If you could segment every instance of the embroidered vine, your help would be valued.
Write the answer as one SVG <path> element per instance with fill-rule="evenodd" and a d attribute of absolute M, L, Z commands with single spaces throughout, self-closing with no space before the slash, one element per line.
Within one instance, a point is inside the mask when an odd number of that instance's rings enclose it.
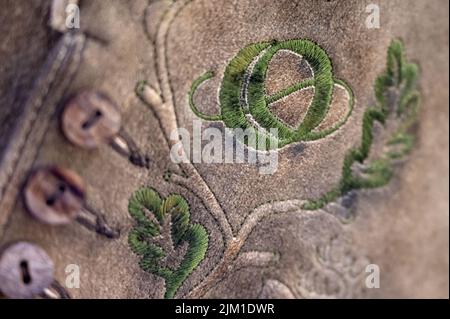
<path fill-rule="evenodd" d="M 256 128 L 246 115 L 251 115 L 262 128 L 277 127 L 281 133 L 279 137 L 279 147 L 297 142 L 313 140 L 325 137 L 345 123 L 352 110 L 354 101 L 352 91 L 346 83 L 333 77 L 330 58 L 319 46 L 308 40 L 289 40 L 278 42 L 263 42 L 249 45 L 239 52 L 229 64 L 225 72 L 219 95 L 221 113 L 216 115 L 203 114 L 195 105 L 193 96 L 202 83 L 214 75 L 209 71 L 193 82 L 188 98 L 191 109 L 196 116 L 208 121 L 223 121 L 226 127 Z M 253 229 L 263 219 L 273 214 L 305 210 L 316 210 L 321 208 L 353 190 L 383 186 L 392 178 L 394 161 L 404 157 L 411 150 L 414 138 L 411 129 L 415 122 L 420 97 L 416 87 L 417 65 L 405 62 L 403 45 L 398 41 L 393 41 L 388 50 L 386 72 L 378 77 L 375 84 L 376 105 L 366 111 L 363 118 L 362 140 L 360 147 L 350 150 L 344 161 L 341 180 L 335 188 L 318 199 L 293 199 L 282 202 L 271 202 L 255 208 L 246 218 L 239 229 L 233 230 L 227 217 L 214 193 L 191 162 L 179 164 L 181 173 L 169 172 L 166 176 L 167 181 L 186 188 L 199 198 L 218 225 L 223 236 L 225 248 L 221 259 L 200 282 L 184 297 L 197 298 L 202 297 L 227 275 L 229 270 L 238 258 L 242 248 Z M 130 234 L 130 245 L 134 252 L 142 256 L 140 266 L 145 270 L 163 278 L 166 282 L 166 298 L 174 297 L 181 284 L 195 269 L 205 257 L 208 243 L 208 236 L 203 226 L 189 224 L 189 208 L 184 198 L 174 194 L 162 201 L 154 190 L 144 188 L 135 193 L 130 201 L 130 212 L 137 224 Z M 183 0 L 172 3 L 160 23 L 154 42 L 158 80 L 157 87 L 153 87 L 144 82 L 138 83 L 136 93 L 154 112 L 158 119 L 169 148 L 180 141 L 170 138 L 172 132 L 179 127 L 167 64 L 167 33 L 178 12 L 192 0 Z M 314 72 L 314 77 L 293 85 L 280 92 L 267 96 L 264 87 L 266 72 L 272 58 L 280 49 L 287 49 L 305 57 Z M 268 105 L 307 87 L 315 87 L 315 96 L 302 122 L 294 130 L 271 114 Z M 330 128 L 323 130 L 316 130 L 327 114 L 331 97 L 336 86 L 344 87 L 349 96 L 348 113 Z M 369 156 L 374 141 L 374 122 L 386 123 L 391 119 L 395 120 L 396 128 L 386 143 L 385 152 L 375 160 Z M 159 237 L 162 229 L 170 225 L 169 217 L 172 221 L 171 237 Z M 242 89 L 247 90 L 246 103 L 242 103 Z M 172 252 L 179 259 L 170 260 L 168 252 Z"/>
<path fill-rule="evenodd" d="M 410 130 L 416 122 L 420 96 L 416 86 L 418 74 L 418 68 L 416 64 L 410 63 L 405 60 L 403 43 L 395 39 L 388 48 L 386 71 L 376 79 L 374 91 L 376 100 L 376 104 L 365 112 L 363 117 L 362 138 L 360 147 L 349 152 L 344 161 L 341 180 L 335 188 L 318 199 L 311 200 L 302 208 L 310 210 L 318 209 L 355 189 L 380 187 L 386 185 L 393 176 L 393 166 L 395 162 L 405 157 L 411 150 L 414 143 L 414 135 Z M 373 131 L 375 121 L 384 124 L 390 119 L 394 119 L 397 127 L 385 144 L 384 152 L 380 157 L 367 161 L 371 149 L 374 137 Z"/>

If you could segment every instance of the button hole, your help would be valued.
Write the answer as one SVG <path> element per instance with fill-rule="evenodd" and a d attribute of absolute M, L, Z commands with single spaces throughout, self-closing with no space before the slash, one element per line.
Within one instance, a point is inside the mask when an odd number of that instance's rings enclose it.
<path fill-rule="evenodd" d="M 60 183 L 58 187 L 58 191 L 56 193 L 51 196 L 47 198 L 46 202 L 47 206 L 52 206 L 54 205 L 57 198 L 65 192 L 67 188 L 66 184 L 62 183 Z"/>
<path fill-rule="evenodd" d="M 62 194 L 63 193 L 66 191 L 66 185 L 64 184 L 60 184 L 59 186 L 59 190 Z"/>
<path fill-rule="evenodd" d="M 86 130 L 93 126 L 103 115 L 101 111 L 100 110 L 96 110 L 82 125 L 82 129 L 85 130 Z"/>
<path fill-rule="evenodd" d="M 32 280 L 29 270 L 29 266 L 27 261 L 24 260 L 20 262 L 21 273 L 22 275 L 22 280 L 24 284 L 28 285 L 30 284 Z"/>
<path fill-rule="evenodd" d="M 51 197 L 47 198 L 46 202 L 47 206 L 53 206 L 55 203 L 55 199 L 54 197 Z"/>

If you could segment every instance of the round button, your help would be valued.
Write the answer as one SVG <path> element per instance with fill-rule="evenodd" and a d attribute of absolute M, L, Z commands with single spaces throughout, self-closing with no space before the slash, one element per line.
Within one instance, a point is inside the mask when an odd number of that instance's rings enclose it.
<path fill-rule="evenodd" d="M 108 97 L 101 93 L 92 91 L 86 91 L 78 94 L 67 103 L 62 116 L 62 129 L 67 138 L 73 143 L 81 147 L 92 149 L 97 147 L 102 144 L 110 142 L 114 136 L 118 133 L 121 127 L 121 116 L 117 108 L 114 104 Z"/>
<path fill-rule="evenodd" d="M 0 290 L 7 298 L 32 298 L 44 292 L 44 290 L 50 286 L 54 280 L 54 265 L 52 261 L 45 251 L 38 246 L 25 242 L 19 242 L 7 246 L 0 255 Z"/>
<path fill-rule="evenodd" d="M 60 225 L 67 224 L 74 220 L 81 211 L 84 205 L 85 193 L 85 187 L 82 178 L 72 171 L 58 167 L 41 168 L 33 172 L 28 179 L 24 192 L 26 206 L 32 215 L 39 220 L 45 223 L 53 225 Z"/>

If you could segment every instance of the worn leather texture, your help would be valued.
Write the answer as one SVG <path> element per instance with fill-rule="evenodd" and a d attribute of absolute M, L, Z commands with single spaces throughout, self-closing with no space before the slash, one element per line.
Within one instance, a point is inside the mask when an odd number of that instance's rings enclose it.
<path fill-rule="evenodd" d="M 448 298 L 449 145 L 448 136 L 448 1 L 380 1 L 381 27 L 369 30 L 365 25 L 367 1 L 308 1 L 224 0 L 134 1 L 81 1 L 81 28 L 72 36 L 58 34 L 46 25 L 50 1 L 5 1 L 0 12 L 1 49 L 0 104 L 0 244 L 20 239 L 38 243 L 54 260 L 58 282 L 65 283 L 67 264 L 80 266 L 80 289 L 67 289 L 74 298 L 163 298 L 168 287 L 164 278 L 144 270 L 139 264 L 141 257 L 130 249 L 129 236 L 136 224 L 129 211 L 130 198 L 141 187 L 153 188 L 163 199 L 174 193 L 182 196 L 189 206 L 190 224 L 200 224 L 207 231 L 208 241 L 205 257 L 182 282 L 173 298 Z M 196 163 L 179 167 L 170 161 L 170 143 L 167 138 L 174 126 L 193 130 L 193 120 L 199 120 L 189 106 L 188 94 L 194 81 L 206 71 L 213 70 L 215 76 L 201 87 L 194 97 L 203 113 L 215 114 L 220 111 L 218 96 L 223 75 L 230 60 L 248 44 L 274 40 L 309 39 L 323 47 L 332 62 L 334 76 L 345 81 L 352 89 L 355 99 L 354 108 L 346 123 L 330 135 L 317 140 L 292 143 L 278 150 L 278 168 L 273 175 L 260 175 L 258 165 L 245 163 L 238 164 Z M 362 124 L 365 111 L 375 102 L 374 81 L 386 69 L 386 56 L 391 40 L 403 41 L 407 58 L 419 66 L 420 112 L 414 129 L 415 143 L 407 158 L 394 166 L 394 177 L 385 186 L 351 191 L 350 215 L 343 218 L 329 205 L 313 210 L 303 209 L 307 199 L 320 197 L 339 183 L 346 153 L 361 143 Z M 25 208 L 21 191 L 27 176 L 36 166 L 55 164 L 75 170 L 87 183 L 87 205 L 106 216 L 108 223 L 120 229 L 120 238 L 111 240 L 90 232 L 76 223 L 60 227 L 47 226 L 33 219 Z M 84 150 L 68 142 L 60 128 L 60 113 L 65 101 L 79 91 L 87 88 L 99 89 L 109 95 L 119 107 L 126 132 L 151 159 L 149 169 L 134 165 L 107 145 L 93 151 Z M 140 81 L 146 81 L 164 100 L 165 110 L 155 110 L 135 92 Z M 365 267 L 377 263 L 381 272 L 380 289 L 367 289 Z M 289 61 L 275 64 L 274 77 L 291 73 Z M 214 127 L 224 130 L 223 121 L 203 121 L 203 128 Z M 371 156 L 384 151 L 381 137 L 375 140 Z M 382 136 L 383 126 L 376 124 L 375 137 Z M 171 253 L 183 256 L 187 248 L 183 246 Z"/>

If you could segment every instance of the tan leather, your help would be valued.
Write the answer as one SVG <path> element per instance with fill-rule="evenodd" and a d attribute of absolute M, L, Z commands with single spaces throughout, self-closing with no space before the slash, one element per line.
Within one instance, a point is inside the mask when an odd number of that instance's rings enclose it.
<path fill-rule="evenodd" d="M 135 224 L 128 211 L 129 199 L 142 186 L 152 187 L 164 198 L 171 194 L 180 194 L 189 203 L 191 223 L 201 224 L 207 231 L 209 238 L 206 256 L 176 291 L 176 298 L 317 298 L 334 297 L 353 298 L 448 297 L 448 1 L 380 1 L 381 29 L 367 29 L 364 23 L 367 15 L 364 3 L 349 1 L 225 1 L 221 0 L 133 1 L 108 0 L 81 2 L 81 29 L 74 34 L 58 35 L 41 26 L 50 5 L 48 1 L 9 1 L 0 12 L 2 18 L 1 61 L 1 119 L 0 156 L 0 243 L 26 239 L 43 247 L 54 260 L 57 281 L 65 283 L 65 267 L 70 264 L 80 265 L 80 289 L 67 289 L 74 298 L 163 298 L 166 290 L 164 279 L 140 269 L 138 256 L 129 248 L 128 237 Z M 333 64 L 333 75 L 351 85 L 355 98 L 354 109 L 347 122 L 334 133 L 317 141 L 293 143 L 278 151 L 278 168 L 274 175 L 261 175 L 256 164 L 187 164 L 188 178 L 164 178 L 168 170 L 182 177 L 182 170 L 170 161 L 170 146 L 166 139 L 175 125 L 191 131 L 196 116 L 189 107 L 188 96 L 192 83 L 204 72 L 213 70 L 216 76 L 202 86 L 195 98 L 205 107 L 201 110 L 211 115 L 219 112 L 217 97 L 224 71 L 230 60 L 247 44 L 272 40 L 311 39 L 325 49 Z M 395 167 L 395 175 L 386 187 L 356 191 L 353 206 L 354 219 L 344 221 L 326 209 L 307 211 L 301 207 L 306 199 L 319 197 L 340 182 L 345 154 L 360 143 L 363 113 L 374 103 L 374 81 L 386 66 L 386 52 L 392 39 L 402 39 L 408 59 L 420 65 L 420 90 L 422 102 L 415 146 L 407 159 Z M 120 229 L 119 239 L 107 239 L 76 224 L 58 227 L 45 225 L 33 219 L 25 209 L 21 187 L 34 166 L 54 164 L 69 168 L 81 175 L 87 186 L 87 205 L 105 215 L 109 224 Z M 122 125 L 139 148 L 151 158 L 149 169 L 134 165 L 106 144 L 95 150 L 85 150 L 70 143 L 62 134 L 59 121 L 63 104 L 83 88 L 103 91 L 117 104 L 122 116 Z M 136 85 L 145 80 L 163 100 L 159 110 L 151 109 L 136 93 Z M 380 265 L 381 288 L 367 289 L 365 267 L 370 264 Z M 290 73 L 289 62 L 277 64 L 280 75 Z M 8 16 L 7 11 L 27 18 L 28 23 L 20 23 Z M 203 128 L 215 126 L 223 130 L 223 123 L 203 121 Z M 372 157 L 383 150 L 375 142 Z"/>

